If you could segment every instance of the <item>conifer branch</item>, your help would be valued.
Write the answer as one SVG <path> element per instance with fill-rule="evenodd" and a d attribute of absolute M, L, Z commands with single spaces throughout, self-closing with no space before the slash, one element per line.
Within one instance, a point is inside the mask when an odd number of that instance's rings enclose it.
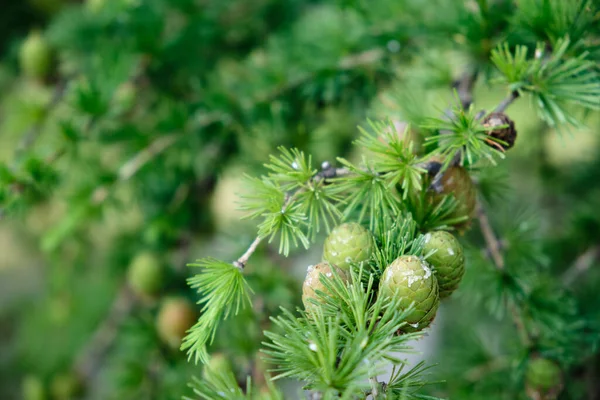
<path fill-rule="evenodd" d="M 472 102 L 473 98 L 473 93 L 474 86 L 478 76 L 478 72 L 476 71 L 466 70 L 462 76 L 454 85 L 455 88 L 463 108 L 468 109 Z"/>
<path fill-rule="evenodd" d="M 336 69 L 342 71 L 373 64 L 381 60 L 385 56 L 385 52 L 381 47 L 367 50 L 341 58 L 335 67 L 321 69 L 304 74 L 292 79 L 280 86 L 273 89 L 266 93 L 257 96 L 257 103 L 272 101 L 287 91 L 292 90 L 306 83 L 316 76 L 324 70 Z"/>
<path fill-rule="evenodd" d="M 488 217 L 485 211 L 482 202 L 478 198 L 476 208 L 477 215 L 479 222 L 480 228 L 484 237 L 489 255 L 497 269 L 501 271 L 505 271 L 505 262 L 502 253 L 502 246 L 501 242 L 495 234 Z M 521 340 L 524 345 L 529 345 L 531 341 L 526 327 L 522 319 L 520 312 L 514 303 L 509 301 L 508 306 L 519 335 Z"/>
<path fill-rule="evenodd" d="M 257 236 L 243 255 L 239 257 L 236 261 L 232 262 L 234 263 L 232 264 L 241 270 L 243 270 L 246 264 L 251 256 L 256 250 L 262 239 L 260 236 Z"/>
<path fill-rule="evenodd" d="M 577 280 L 579 276 L 585 273 L 594 263 L 600 256 L 600 245 L 596 245 L 589 248 L 584 252 L 578 256 L 570 267 L 563 273 L 562 277 L 562 281 L 563 285 L 568 286 L 572 284 Z"/>
<path fill-rule="evenodd" d="M 505 266 L 504 259 L 501 250 L 502 246 L 500 240 L 496 237 L 488 217 L 483 207 L 483 205 L 480 199 L 477 200 L 476 211 L 478 217 L 480 228 L 485 240 L 488 252 L 496 267 L 500 270 L 504 270 Z"/>
<path fill-rule="evenodd" d="M 323 169 L 311 179 L 317 181 L 325 179 L 329 179 L 337 177 L 346 176 L 350 171 L 346 168 L 333 168 L 329 162 L 323 162 L 321 168 Z M 243 255 L 233 262 L 233 265 L 242 270 L 244 269 L 246 264 L 261 242 L 263 238 L 259 236 L 257 236 Z M 286 201 L 282 209 L 285 210 L 293 200 L 295 195 L 301 191 L 297 191 L 292 195 L 287 195 Z"/>
<path fill-rule="evenodd" d="M 520 95 L 518 91 L 511 91 L 507 97 L 500 102 L 498 106 L 494 109 L 494 112 L 499 113 L 501 113 L 505 111 Z"/>
<path fill-rule="evenodd" d="M 79 354 L 74 363 L 74 368 L 80 378 L 86 381 L 91 381 L 98 370 L 116 337 L 119 328 L 123 322 L 132 311 L 135 304 L 135 297 L 127 285 L 124 285 L 120 290 L 106 316 L 106 317 L 100 324 L 88 343 Z"/>
<path fill-rule="evenodd" d="M 376 399 L 379 395 L 379 383 L 376 376 L 368 378 L 372 388 L 369 394 L 371 395 L 373 399 Z"/>
<path fill-rule="evenodd" d="M 59 105 L 64 96 L 67 83 L 67 80 L 62 80 L 56 84 L 50 101 L 45 108 L 41 117 L 38 121 L 36 121 L 22 137 L 16 149 L 16 156 L 17 156 L 28 150 L 35 142 L 39 136 L 44 123 L 54 108 Z"/>

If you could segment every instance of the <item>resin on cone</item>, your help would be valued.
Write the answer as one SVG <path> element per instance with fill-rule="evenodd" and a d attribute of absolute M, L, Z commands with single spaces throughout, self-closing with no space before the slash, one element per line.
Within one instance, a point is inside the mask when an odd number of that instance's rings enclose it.
<path fill-rule="evenodd" d="M 309 299 L 314 299 L 320 302 L 323 300 L 316 293 L 317 290 L 325 293 L 328 293 L 319 276 L 323 275 L 327 278 L 333 278 L 333 273 L 334 269 L 337 274 L 344 282 L 348 282 L 348 274 L 344 271 L 328 263 L 324 262 L 313 266 L 309 266 L 307 270 L 307 274 L 303 284 L 303 291 L 302 300 L 306 310 L 315 305 Z"/>
<path fill-rule="evenodd" d="M 425 243 L 423 249 L 423 254 L 425 255 L 435 250 L 435 252 L 426 259 L 429 265 L 433 268 L 438 282 L 440 299 L 450 296 L 454 290 L 456 290 L 464 274 L 465 268 L 465 260 L 463 248 L 454 235 L 445 231 L 435 231 L 425 234 Z"/>
<path fill-rule="evenodd" d="M 474 215 L 476 204 L 476 189 L 467 170 L 465 168 L 457 166 L 452 166 L 443 171 L 438 186 L 439 193 L 432 193 L 431 198 L 435 203 L 440 202 L 443 197 L 450 195 L 454 197 L 458 203 L 450 217 L 453 218 L 467 217 L 467 220 L 457 225 L 460 227 L 468 227 L 470 221 Z"/>
<path fill-rule="evenodd" d="M 387 267 L 381 276 L 379 294 L 391 298 L 400 297 L 399 306 L 401 310 L 408 309 L 414 301 L 414 309 L 406 319 L 407 324 L 400 329 L 404 332 L 411 332 L 418 331 L 428 326 L 434 318 L 439 305 L 439 290 L 437 280 L 429 266 L 417 256 L 405 255 L 398 258 Z"/>

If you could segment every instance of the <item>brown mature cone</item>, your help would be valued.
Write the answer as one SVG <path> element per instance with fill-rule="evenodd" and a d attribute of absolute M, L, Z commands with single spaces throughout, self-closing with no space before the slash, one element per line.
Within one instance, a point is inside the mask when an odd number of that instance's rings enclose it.
<path fill-rule="evenodd" d="M 502 141 L 502 143 L 490 140 L 485 141 L 491 146 L 498 147 L 503 151 L 510 149 L 514 144 L 517 136 L 517 132 L 514 125 L 514 122 L 504 113 L 493 112 L 487 115 L 483 121 L 483 126 L 487 128 L 492 128 L 492 130 L 488 131 L 488 135 Z"/>
<path fill-rule="evenodd" d="M 431 198 L 436 203 L 442 200 L 443 196 L 452 195 L 457 200 L 458 204 L 451 216 L 452 217 L 458 217 L 467 216 L 468 220 L 456 226 L 461 227 L 468 227 L 470 221 L 474 215 L 476 206 L 476 189 L 467 170 L 459 166 L 450 166 L 443 172 L 439 181 L 436 185 L 436 190 L 432 191 Z"/>
<path fill-rule="evenodd" d="M 321 298 L 316 294 L 316 290 L 327 293 L 327 290 L 320 280 L 320 275 L 323 275 L 328 278 L 333 278 L 333 269 L 343 281 L 348 281 L 349 277 L 345 271 L 327 262 L 323 262 L 313 266 L 309 266 L 305 280 L 303 284 L 303 291 L 302 300 L 306 310 L 315 305 L 308 300 L 313 299 L 321 302 Z"/>

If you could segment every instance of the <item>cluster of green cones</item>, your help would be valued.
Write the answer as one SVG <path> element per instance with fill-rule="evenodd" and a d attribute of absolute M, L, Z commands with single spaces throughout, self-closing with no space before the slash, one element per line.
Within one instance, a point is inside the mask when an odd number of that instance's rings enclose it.
<path fill-rule="evenodd" d="M 424 329 L 432 322 L 438 309 L 440 300 L 449 296 L 457 289 L 465 270 L 465 260 L 463 248 L 455 236 L 446 231 L 435 231 L 425 234 L 422 255 L 401 254 L 384 269 L 378 284 L 378 296 L 398 299 L 397 303 L 401 312 L 412 307 L 412 311 L 406 318 L 406 324 L 401 328 L 401 332 L 412 332 Z M 365 264 L 374 262 L 374 255 L 377 245 L 372 233 L 360 224 L 351 222 L 341 224 L 333 229 L 324 243 L 323 262 L 309 267 L 303 287 L 303 302 L 307 310 L 318 305 L 323 299 L 316 292 L 328 293 L 323 281 L 321 274 L 328 280 L 335 273 L 342 281 L 347 282 L 351 279 L 351 270 Z"/>

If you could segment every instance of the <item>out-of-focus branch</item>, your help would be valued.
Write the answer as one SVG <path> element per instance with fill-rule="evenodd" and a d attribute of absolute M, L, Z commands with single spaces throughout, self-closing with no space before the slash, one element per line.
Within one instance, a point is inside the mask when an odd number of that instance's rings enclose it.
<path fill-rule="evenodd" d="M 486 247 L 491 258 L 496 268 L 501 271 L 504 271 L 505 265 L 504 258 L 501 251 L 502 247 L 501 242 L 494 232 L 488 217 L 483 207 L 483 205 L 480 199 L 477 200 L 477 215 L 480 227 L 486 243 Z M 526 345 L 530 345 L 530 337 L 522 318 L 520 311 L 513 302 L 509 302 L 508 306 L 522 343 Z"/>
<path fill-rule="evenodd" d="M 123 286 L 116 297 L 106 317 L 100 324 L 88 343 L 79 354 L 75 361 L 74 368 L 79 377 L 86 382 L 91 381 L 98 370 L 103 361 L 105 356 L 109 351 L 117 335 L 119 328 L 123 322 L 132 311 L 135 304 L 135 296 L 127 286 Z"/>
<path fill-rule="evenodd" d="M 484 237 L 489 254 L 497 268 L 501 270 L 505 268 L 504 258 L 501 252 L 501 242 L 496 236 L 492 228 L 488 217 L 483 207 L 482 201 L 478 199 L 476 209 L 478 219 L 481 231 Z"/>
<path fill-rule="evenodd" d="M 565 286 L 569 286 L 575 282 L 578 278 L 593 266 L 595 261 L 597 261 L 600 256 L 600 245 L 596 245 L 589 248 L 584 252 L 578 256 L 571 266 L 563 273 L 562 278 L 562 282 Z"/>
<path fill-rule="evenodd" d="M 508 107 L 510 105 L 519 97 L 519 92 L 515 91 L 512 91 L 506 98 L 502 100 L 499 104 L 494 110 L 494 112 L 499 113 L 504 112 Z"/>
<path fill-rule="evenodd" d="M 44 110 L 40 119 L 30 127 L 28 131 L 24 133 L 16 149 L 15 154 L 16 158 L 32 146 L 40 135 L 42 127 L 51 112 L 61 101 L 64 95 L 67 82 L 66 80 L 62 80 L 56 84 L 50 101 Z"/>

